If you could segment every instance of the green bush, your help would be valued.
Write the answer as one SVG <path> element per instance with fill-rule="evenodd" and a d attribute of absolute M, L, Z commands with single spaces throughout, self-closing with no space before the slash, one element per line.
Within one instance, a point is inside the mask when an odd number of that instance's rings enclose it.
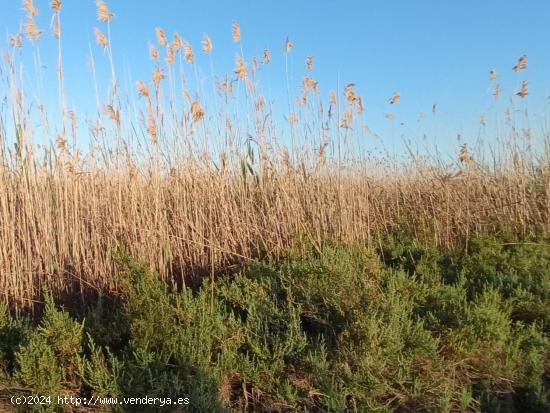
<path fill-rule="evenodd" d="M 327 246 L 321 251 L 302 245 L 280 259 L 250 263 L 237 275 L 218 278 L 213 286 L 208 279 L 196 290 L 171 291 L 153 272 L 121 253 L 116 258 L 126 274 L 119 297 L 102 297 L 78 318 L 58 309 L 48 294 L 43 318 L 37 325 L 10 316 L 5 305 L 0 306 L 0 353 L 1 379 L 7 388 L 28 389 L 28 393 L 91 395 L 105 397 L 182 395 L 190 398 L 192 411 L 224 412 L 228 411 L 405 412 L 550 412 L 550 345 L 549 327 L 550 253 L 540 246 L 546 241 L 529 240 L 525 242 L 495 237 L 479 237 L 468 240 L 468 250 L 443 251 L 426 246 L 401 232 L 385 239 L 376 251 L 359 246 Z"/>

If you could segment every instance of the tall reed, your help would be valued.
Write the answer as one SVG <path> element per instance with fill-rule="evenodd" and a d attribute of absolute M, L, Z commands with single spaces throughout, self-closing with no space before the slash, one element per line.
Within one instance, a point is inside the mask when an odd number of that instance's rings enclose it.
<path fill-rule="evenodd" d="M 111 74 L 105 101 L 97 94 L 98 116 L 88 120 L 90 146 L 84 150 L 79 142 L 83 124 L 77 118 L 78 108 L 68 108 L 63 72 L 61 20 L 62 2 L 52 1 L 54 37 L 58 43 L 59 120 L 40 101 L 37 107 L 27 97 L 26 68 L 18 57 L 25 36 L 39 59 L 38 44 L 44 33 L 33 20 L 39 11 L 27 0 L 25 33 L 14 34 L 0 70 L 6 93 L 0 116 L 0 293 L 9 301 L 25 307 L 40 299 L 43 288 L 76 293 L 91 289 L 116 292 L 118 286 L 117 271 L 110 256 L 119 248 L 150 264 L 162 276 L 179 283 L 247 259 L 267 255 L 277 255 L 299 240 L 320 248 L 327 242 L 378 244 L 381 234 L 400 228 L 430 239 L 437 245 L 453 246 L 467 235 L 504 229 L 522 235 L 550 232 L 550 138 L 544 132 L 533 138 L 531 130 L 520 133 L 510 122 L 506 139 L 498 141 L 491 155 L 462 146 L 452 164 L 444 164 L 441 157 L 411 152 L 407 159 L 388 155 L 374 157 L 359 149 L 369 127 L 362 123 L 363 101 L 351 84 L 324 99 L 313 75 L 313 56 L 306 57 L 307 74 L 296 99 L 288 90 L 288 111 L 282 124 L 258 83 L 261 72 L 269 70 L 271 50 L 261 51 L 261 58 L 244 56 L 240 27 L 234 21 L 231 34 L 238 47 L 234 72 L 214 78 L 212 56 L 210 62 L 214 95 L 201 91 L 193 77 L 198 78 L 192 46 L 177 33 L 171 42 L 164 29 L 156 28 L 157 44 L 149 47 L 155 67 L 149 80 L 139 79 L 133 91 L 122 91 L 112 55 L 110 27 L 117 21 L 105 2 L 97 1 L 99 27 L 94 29 L 98 49 L 106 51 L 106 62 L 91 61 L 91 67 L 106 63 Z M 211 56 L 214 42 L 205 34 L 201 50 Z M 527 56 L 522 56 L 513 70 L 520 72 L 527 68 Z M 515 99 L 527 99 L 527 83 L 525 79 Z M 284 60 L 293 50 L 288 38 L 284 44 Z M 36 145 L 39 132 L 49 140 L 48 145 Z M 402 94 L 394 92 L 389 103 L 398 105 Z"/>

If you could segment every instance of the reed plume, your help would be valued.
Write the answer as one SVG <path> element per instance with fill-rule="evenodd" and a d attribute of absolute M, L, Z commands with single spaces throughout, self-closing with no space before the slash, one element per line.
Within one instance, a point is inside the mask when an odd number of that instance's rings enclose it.
<path fill-rule="evenodd" d="M 169 43 L 168 42 L 165 32 L 162 28 L 158 27 L 156 29 L 155 27 L 155 32 L 157 39 L 157 41 L 161 46 L 165 46 Z"/>
<path fill-rule="evenodd" d="M 390 104 L 395 104 L 399 103 L 401 97 L 400 92 L 394 92 L 390 99 Z"/>
<path fill-rule="evenodd" d="M 528 82 L 526 81 L 522 81 L 521 89 L 520 91 L 516 93 L 516 95 L 521 97 L 524 98 L 528 95 Z"/>
<path fill-rule="evenodd" d="M 232 25 L 232 38 L 235 43 L 240 43 L 241 39 L 241 34 L 240 27 L 237 22 L 233 22 Z"/>
<path fill-rule="evenodd" d="M 311 71 L 313 68 L 313 56 L 309 55 L 306 60 L 306 66 L 307 70 Z"/>
<path fill-rule="evenodd" d="M 247 77 L 247 71 L 246 64 L 241 56 L 237 56 L 236 59 L 236 65 L 234 71 L 234 72 L 240 80 L 245 80 Z"/>
<path fill-rule="evenodd" d="M 519 72 L 527 68 L 528 64 L 528 59 L 527 55 L 523 55 L 518 59 L 518 63 L 512 68 L 514 72 Z"/>
<path fill-rule="evenodd" d="M 263 63 L 266 65 L 270 63 L 271 57 L 270 52 L 267 48 L 265 49 L 264 50 L 262 56 Z"/>
<path fill-rule="evenodd" d="M 97 28 L 94 29 L 95 35 L 96 43 L 101 46 L 105 48 L 107 48 L 108 44 L 108 40 L 107 38 L 101 30 Z"/>
<path fill-rule="evenodd" d="M 209 54 L 210 53 L 211 53 L 213 49 L 213 45 L 211 40 L 209 36 L 206 34 L 205 34 L 202 41 L 202 51 Z"/>
<path fill-rule="evenodd" d="M 102 0 L 98 0 L 96 1 L 97 13 L 97 17 L 99 21 L 104 22 L 106 23 L 111 21 L 114 16 L 109 10 L 107 4 Z"/>

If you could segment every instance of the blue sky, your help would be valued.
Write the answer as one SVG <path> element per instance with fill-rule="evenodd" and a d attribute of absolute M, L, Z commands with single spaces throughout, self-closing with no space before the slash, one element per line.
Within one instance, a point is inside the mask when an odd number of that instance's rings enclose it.
<path fill-rule="evenodd" d="M 529 80 L 529 97 L 525 100 L 513 97 L 514 107 L 529 110 L 532 122 L 545 117 L 550 89 L 550 2 L 546 0 L 478 0 L 444 1 L 440 0 L 360 1 L 280 1 L 241 0 L 232 2 L 159 0 L 151 1 L 109 0 L 108 4 L 115 17 L 112 23 L 113 50 L 119 75 L 131 71 L 133 79 L 148 78 L 153 65 L 149 60 L 147 43 L 155 41 L 154 27 L 160 26 L 170 34 L 177 31 L 194 46 L 199 66 L 207 77 L 210 72 L 208 59 L 199 52 L 201 37 L 207 32 L 213 40 L 215 71 L 220 74 L 231 71 L 238 48 L 231 40 L 231 23 L 236 20 L 241 27 L 245 58 L 260 54 L 264 47 L 271 49 L 273 58 L 266 86 L 274 100 L 286 105 L 286 87 L 282 47 L 285 39 L 289 35 L 294 45 L 290 60 L 293 90 L 298 96 L 301 79 L 305 74 L 305 60 L 308 53 L 315 57 L 314 75 L 324 93 L 353 81 L 365 102 L 365 122 L 384 139 L 414 138 L 423 133 L 436 134 L 438 139 L 447 140 L 459 133 L 467 140 L 480 132 L 479 116 L 486 115 L 489 128 L 496 112 L 505 110 L 506 99 L 496 106 L 490 92 L 489 70 L 496 68 L 505 98 L 518 91 L 522 80 Z M 94 0 L 66 1 L 62 10 L 64 59 L 69 103 L 80 108 L 93 108 L 94 98 L 86 61 L 91 44 L 97 59 L 102 53 L 94 43 L 93 27 L 102 25 L 97 21 Z M 0 25 L 6 34 L 16 32 L 23 17 L 20 1 L 3 1 Z M 41 27 L 48 28 L 51 16 L 47 0 L 36 0 L 35 5 L 41 10 L 37 20 Z M 46 56 L 54 56 L 54 42 L 46 39 L 40 46 L 45 65 L 55 67 Z M 518 74 L 510 70 L 522 53 L 529 56 L 529 69 Z M 401 91 L 400 105 L 390 106 L 388 100 L 394 91 Z M 426 112 L 425 125 L 419 126 L 417 120 L 420 111 Z M 384 114 L 390 110 L 396 115 L 391 126 Z M 430 119 L 432 105 L 437 102 L 437 119 Z M 99 64 L 99 73 L 108 68 Z"/>

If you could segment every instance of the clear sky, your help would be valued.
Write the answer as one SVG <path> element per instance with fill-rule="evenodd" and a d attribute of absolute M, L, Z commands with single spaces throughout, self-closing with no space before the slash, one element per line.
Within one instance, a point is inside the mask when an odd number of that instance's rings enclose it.
<path fill-rule="evenodd" d="M 286 103 L 283 49 L 284 39 L 289 35 L 294 45 L 290 58 L 293 89 L 297 96 L 305 68 L 306 55 L 312 54 L 316 60 L 313 75 L 320 83 L 321 91 L 326 94 L 340 82 L 341 86 L 353 81 L 365 102 L 365 122 L 384 139 L 413 138 L 422 133 L 438 134 L 437 139 L 450 139 L 460 133 L 468 138 L 480 132 L 479 117 L 485 114 L 489 127 L 496 112 L 504 109 L 507 101 L 496 107 L 490 91 L 489 71 L 496 68 L 504 97 L 509 97 L 519 90 L 522 80 L 529 80 L 529 95 L 527 99 L 513 97 L 514 107 L 529 110 L 532 121 L 545 118 L 550 95 L 550 0 L 444 0 L 316 1 L 284 0 L 273 1 L 243 0 L 236 1 L 110 0 L 108 4 L 115 17 L 112 23 L 113 50 L 119 74 L 131 71 L 133 79 L 149 78 L 153 64 L 149 59 L 147 42 L 155 42 L 154 27 L 161 26 L 169 35 L 177 31 L 194 46 L 199 66 L 207 77 L 210 72 L 208 59 L 200 53 L 200 41 L 205 32 L 213 39 L 215 71 L 220 74 L 231 72 L 238 46 L 231 42 L 231 23 L 236 20 L 241 27 L 245 58 L 260 54 L 265 46 L 271 49 L 273 58 L 267 85 L 274 99 Z M 94 106 L 93 93 L 86 64 L 90 44 L 97 58 L 103 52 L 94 44 L 93 27 L 102 25 L 97 21 L 94 0 L 64 0 L 62 13 L 64 58 L 69 102 L 78 107 Z M 6 34 L 17 32 L 23 17 L 21 1 L 3 0 L 0 24 Z M 44 29 L 50 25 L 49 1 L 36 0 L 35 5 L 41 10 L 37 20 Z M 529 56 L 529 68 L 521 73 L 514 73 L 511 69 L 523 53 Z M 52 63 L 45 56 L 54 56 L 52 40 L 40 44 L 45 66 Z M 401 91 L 401 103 L 391 107 L 388 102 L 393 91 Z M 420 111 L 426 112 L 425 126 L 420 127 L 417 119 Z M 430 119 L 432 104 L 437 102 L 437 120 Z M 390 110 L 396 115 L 392 125 L 383 115 Z"/>

